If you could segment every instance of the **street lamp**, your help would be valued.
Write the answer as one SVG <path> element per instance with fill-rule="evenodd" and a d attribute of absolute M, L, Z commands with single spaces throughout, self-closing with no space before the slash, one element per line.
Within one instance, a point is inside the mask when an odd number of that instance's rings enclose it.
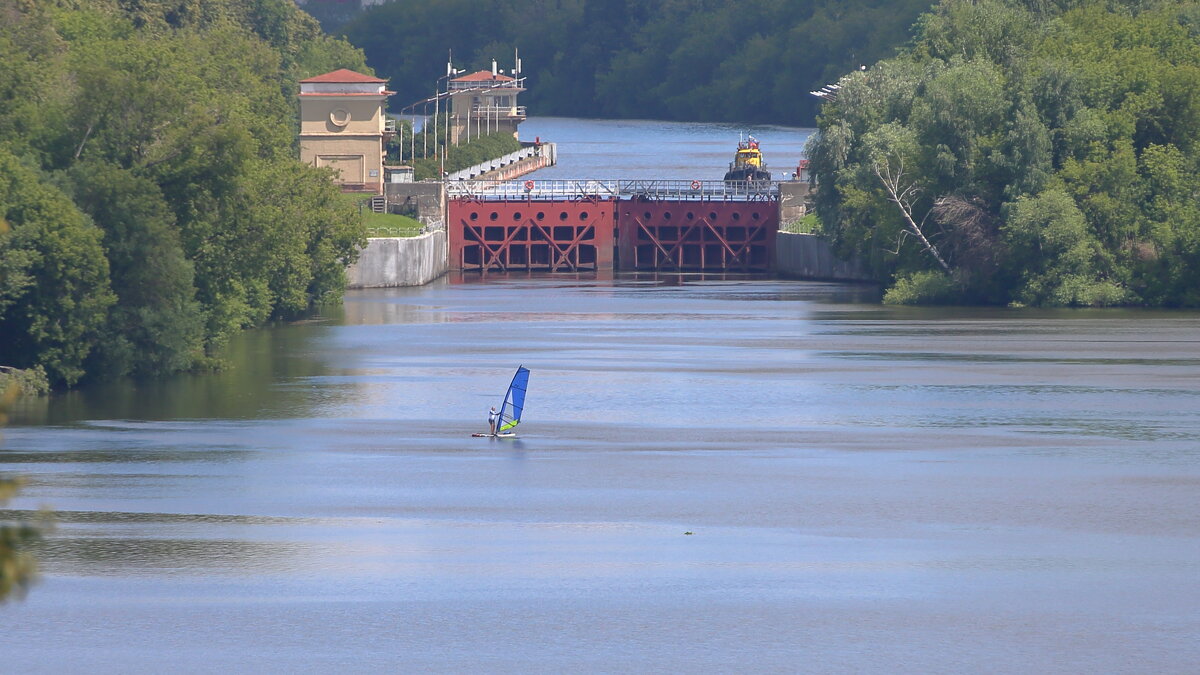
<path fill-rule="evenodd" d="M 443 94 L 441 90 L 443 80 L 447 80 L 447 88 L 445 94 L 447 100 L 445 126 L 440 164 L 440 175 L 445 176 L 445 163 L 448 157 L 448 152 L 450 144 L 450 104 L 452 100 L 448 84 L 448 80 L 461 72 L 453 68 L 452 62 L 448 60 L 446 74 L 438 78 L 435 85 L 435 95 L 434 100 L 435 104 L 434 127 L 434 145 L 436 151 L 437 145 L 437 124 L 440 111 L 440 101 Z"/>

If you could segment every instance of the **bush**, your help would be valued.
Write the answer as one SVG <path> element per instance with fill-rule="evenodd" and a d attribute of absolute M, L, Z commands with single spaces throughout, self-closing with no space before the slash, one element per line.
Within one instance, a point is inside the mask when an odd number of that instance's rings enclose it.
<path fill-rule="evenodd" d="M 805 234 L 818 234 L 822 233 L 821 222 L 815 213 L 809 213 L 799 219 L 785 224 L 780 227 L 780 231 L 788 233 Z"/>
<path fill-rule="evenodd" d="M 14 391 L 14 397 L 21 396 L 43 396 L 49 394 L 50 390 L 49 380 L 43 367 L 37 366 L 23 370 L 7 366 L 0 366 L 0 393 L 9 391 L 11 386 Z"/>
<path fill-rule="evenodd" d="M 468 143 L 451 147 L 445 169 L 446 173 L 451 173 L 521 150 L 521 143 L 509 132 L 496 132 L 489 135 L 474 138 Z M 436 157 L 413 160 L 414 180 L 438 179 L 441 161 Z"/>
<path fill-rule="evenodd" d="M 897 278 L 893 286 L 884 293 L 883 300 L 885 304 L 907 305 L 919 305 L 952 304 L 960 300 L 960 288 L 956 281 L 951 277 L 942 273 L 933 271 L 920 271 Z"/>

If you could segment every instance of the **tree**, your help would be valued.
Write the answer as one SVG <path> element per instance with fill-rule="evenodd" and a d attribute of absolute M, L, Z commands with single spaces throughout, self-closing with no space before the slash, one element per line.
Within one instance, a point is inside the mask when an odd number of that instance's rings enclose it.
<path fill-rule="evenodd" d="M 505 62 L 515 46 L 520 48 L 529 87 L 527 102 L 541 114 L 716 121 L 812 124 L 817 102 L 807 94 L 845 71 L 888 55 L 908 38 L 908 26 L 929 3 L 918 0 L 823 0 L 811 4 L 772 0 L 675 0 L 668 2 L 645 0 L 445 0 L 436 4 L 414 0 L 397 0 L 367 9 L 341 28 L 351 41 L 365 49 L 370 61 L 398 92 L 392 102 L 400 107 L 429 96 L 450 49 L 456 64 L 470 68 L 488 68 L 493 57 Z"/>
<path fill-rule="evenodd" d="M 1200 216 L 1193 204 L 1200 187 L 1191 177 L 1200 165 L 1200 51 L 1192 12 L 1173 0 L 1123 3 L 944 0 L 920 20 L 912 46 L 894 58 L 842 79 L 836 100 L 826 105 L 810 149 L 811 169 L 820 186 L 816 207 L 824 227 L 845 253 L 870 260 L 880 281 L 897 285 L 885 298 L 919 303 L 925 291 L 945 302 L 946 285 L 934 283 L 929 271 L 946 273 L 958 283 L 957 301 L 1052 305 L 1105 305 L 1120 303 L 1194 304 Z M 876 252 L 879 241 L 863 234 L 895 231 L 895 214 L 901 214 L 902 233 L 920 243 L 925 258 L 907 257 L 900 246 L 887 259 Z"/>
<path fill-rule="evenodd" d="M 1096 306 L 1119 304 L 1127 300 L 1127 291 L 1103 275 L 1106 255 L 1099 243 L 1089 232 L 1084 216 L 1070 196 L 1060 190 L 1049 190 L 1034 197 L 1022 197 L 1011 205 L 1003 227 L 1005 238 L 1014 251 L 1014 259 L 1021 261 L 1020 281 L 1015 293 L 1016 299 L 1023 304 L 1047 306 Z"/>
<path fill-rule="evenodd" d="M 362 224 L 348 212 L 328 174 L 305 166 L 295 158 L 296 79 L 338 66 L 365 67 L 361 53 L 343 41 L 321 35 L 315 22 L 287 0 L 105 0 L 34 3 L 0 0 L 0 54 L 6 62 L 0 79 L 0 159 L 0 215 L 12 229 L 0 235 L 0 328 L 5 336 L 3 365 L 44 366 L 55 386 L 69 386 L 86 376 L 157 375 L 208 364 L 232 333 L 276 317 L 293 316 L 341 292 L 342 270 L 362 242 Z"/>
<path fill-rule="evenodd" d="M 909 235 L 918 241 L 922 250 L 930 256 L 945 273 L 952 273 L 951 269 L 936 246 L 926 234 L 926 224 L 932 212 L 932 208 L 923 208 L 919 204 L 928 200 L 922 193 L 920 175 L 915 175 L 913 157 L 917 149 L 916 134 L 902 125 L 893 123 L 881 127 L 867 136 L 864 141 L 868 147 L 871 171 L 880 182 L 888 199 L 896 206 L 903 221 L 897 244 L 897 250 Z M 924 215 L 913 211 L 921 207 Z"/>
<path fill-rule="evenodd" d="M 185 259 L 172 215 L 158 187 L 152 181 L 115 166 L 100 162 L 80 162 L 65 174 L 65 182 L 77 203 L 103 231 L 103 244 L 110 267 L 111 284 L 118 300 L 108 315 L 103 334 L 87 370 L 94 375 L 119 376 L 130 374 L 142 376 L 166 374 L 191 368 L 202 354 L 203 337 L 203 314 L 195 296 L 193 266 Z"/>
<path fill-rule="evenodd" d="M 101 233 L 64 193 L 48 185 L 45 178 L 21 164 L 16 157 L 0 146 L 0 216 L 11 228 L 11 232 L 0 236 L 0 268 L 18 269 L 33 282 L 23 284 L 5 280 L 0 287 L 7 286 L 10 298 L 0 317 L 0 334 L 5 335 L 4 364 L 21 368 L 42 365 L 54 383 L 72 385 L 84 375 L 83 363 L 97 343 L 108 309 L 116 299 L 109 287 L 108 266 L 101 242 Z"/>

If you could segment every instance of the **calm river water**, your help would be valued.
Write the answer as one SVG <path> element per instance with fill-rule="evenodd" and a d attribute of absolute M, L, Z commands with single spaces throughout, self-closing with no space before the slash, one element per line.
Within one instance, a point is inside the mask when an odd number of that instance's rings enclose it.
<path fill-rule="evenodd" d="M 245 334 L 232 346 L 224 373 L 89 389 L 23 405 L 3 434 L 0 471 L 24 474 L 30 483 L 0 521 L 50 506 L 58 526 L 39 552 L 44 576 L 24 600 L 1 606 L 0 659 L 5 672 L 1039 672 L 1195 672 L 1200 644 L 1200 312 L 886 308 L 867 288 L 820 283 L 665 277 L 606 280 L 525 278 L 355 292 L 314 320 Z M 533 371 L 519 440 L 473 439 L 519 363 Z"/>

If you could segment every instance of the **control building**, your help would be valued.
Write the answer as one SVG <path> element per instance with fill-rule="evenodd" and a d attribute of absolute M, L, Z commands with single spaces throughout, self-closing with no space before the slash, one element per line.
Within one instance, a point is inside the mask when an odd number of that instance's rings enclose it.
<path fill-rule="evenodd" d="M 300 81 L 300 146 L 301 160 L 316 166 L 333 168 L 338 175 L 336 179 L 344 191 L 383 194 L 385 143 L 395 132 L 394 121 L 385 116 L 386 98 L 394 92 L 386 90 L 386 80 L 342 69 Z"/>
<path fill-rule="evenodd" d="M 519 71 L 515 73 L 518 77 L 509 76 L 497 71 L 494 61 L 492 71 L 483 70 L 452 79 L 448 83 L 446 95 L 450 96 L 450 142 L 455 145 L 467 142 L 472 138 L 500 131 L 517 136 L 518 126 L 526 117 L 525 107 L 517 104 L 518 93 L 525 91 L 524 80 Z"/>

